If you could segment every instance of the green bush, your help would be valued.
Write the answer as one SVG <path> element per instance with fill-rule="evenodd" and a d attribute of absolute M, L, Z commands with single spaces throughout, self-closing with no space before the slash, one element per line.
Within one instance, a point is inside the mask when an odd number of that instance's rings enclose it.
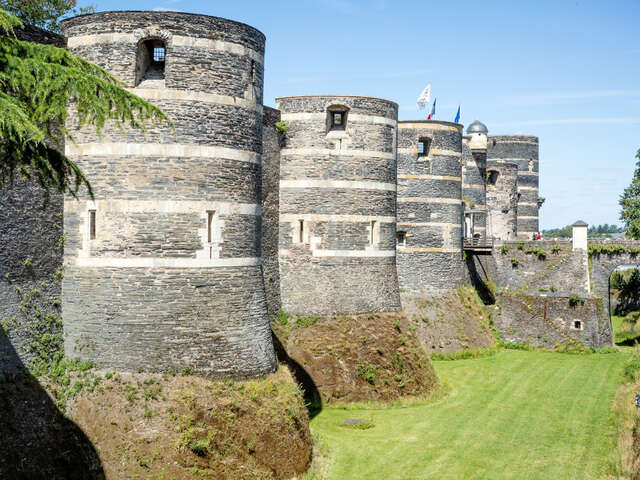
<path fill-rule="evenodd" d="M 519 264 L 519 260 L 516 258 L 511 258 L 511 261 L 512 267 L 517 268 Z"/>
<path fill-rule="evenodd" d="M 636 350 L 626 364 L 623 370 L 623 378 L 625 382 L 629 383 L 637 381 L 640 373 L 640 353 Z"/>
<path fill-rule="evenodd" d="M 585 301 L 586 300 L 574 294 L 573 294 L 571 295 L 570 295 L 568 300 L 571 307 L 575 307 L 579 304 L 584 304 Z"/>
<path fill-rule="evenodd" d="M 288 131 L 289 127 L 288 123 L 284 121 L 279 121 L 274 124 L 275 131 L 281 134 L 285 134 Z"/>
<path fill-rule="evenodd" d="M 377 367 L 375 365 L 371 364 L 362 363 L 358 363 L 356 367 L 359 376 L 366 380 L 369 384 L 374 385 L 377 371 Z"/>
<path fill-rule="evenodd" d="M 501 249 L 501 253 L 504 255 L 506 255 L 509 251 L 510 250 L 508 245 L 504 244 L 506 245 L 502 245 Z"/>
<path fill-rule="evenodd" d="M 552 253 L 557 255 L 558 254 L 560 253 L 561 249 L 561 247 L 556 243 L 554 243 L 552 247 Z"/>
<path fill-rule="evenodd" d="M 518 250 L 523 250 L 524 248 L 524 242 L 520 241 L 522 242 L 519 242 L 518 247 L 517 245 Z"/>

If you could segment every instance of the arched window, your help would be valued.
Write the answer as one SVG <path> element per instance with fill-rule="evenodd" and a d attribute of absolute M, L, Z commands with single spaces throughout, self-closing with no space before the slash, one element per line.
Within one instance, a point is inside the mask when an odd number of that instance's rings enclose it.
<path fill-rule="evenodd" d="M 488 173 L 487 177 L 487 181 L 489 185 L 496 185 L 497 181 L 499 177 L 499 172 L 495 170 L 489 170 Z"/>
<path fill-rule="evenodd" d="M 162 39 L 152 38 L 140 42 L 138 47 L 136 67 L 136 86 L 142 86 L 146 88 L 160 88 L 164 87 L 166 57 L 166 48 L 165 43 Z"/>

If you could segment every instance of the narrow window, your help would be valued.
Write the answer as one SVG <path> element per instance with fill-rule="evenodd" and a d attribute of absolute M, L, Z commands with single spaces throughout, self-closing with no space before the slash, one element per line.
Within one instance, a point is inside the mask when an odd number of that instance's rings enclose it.
<path fill-rule="evenodd" d="M 251 60 L 251 82 L 252 84 L 256 84 L 257 83 L 256 79 L 257 75 L 256 65 L 255 60 Z"/>
<path fill-rule="evenodd" d="M 418 142 L 418 156 L 421 157 L 425 157 L 429 156 L 430 149 L 431 143 L 431 139 L 429 138 L 420 138 Z"/>
<path fill-rule="evenodd" d="M 215 213 L 215 211 L 208 211 L 207 214 L 207 239 L 208 243 L 212 243 L 213 239 L 213 221 Z"/>
<path fill-rule="evenodd" d="M 574 329 L 580 330 L 582 329 L 582 325 L 581 321 L 577 320 L 576 319 L 573 323 Z"/>
<path fill-rule="evenodd" d="M 304 233 L 305 235 L 304 228 L 304 221 L 302 218 L 300 221 L 299 219 L 298 231 L 299 235 L 298 240 L 299 243 L 304 243 Z"/>
<path fill-rule="evenodd" d="M 370 230 L 370 245 L 374 246 L 376 237 L 375 233 L 375 230 L 377 222 L 374 220 L 371 221 Z"/>
<path fill-rule="evenodd" d="M 343 106 L 333 106 L 328 108 L 327 113 L 327 125 L 328 131 L 345 131 L 347 122 L 348 108 Z"/>
<path fill-rule="evenodd" d="M 487 176 L 487 180 L 489 185 L 496 185 L 499 176 L 499 172 L 494 170 L 490 170 Z"/>
<path fill-rule="evenodd" d="M 406 242 L 407 232 L 403 231 L 398 231 L 396 234 L 397 242 L 397 246 L 402 247 L 406 247 Z"/>
<path fill-rule="evenodd" d="M 90 210 L 89 213 L 89 227 L 90 239 L 92 240 L 96 239 L 96 211 L 94 210 Z"/>
<path fill-rule="evenodd" d="M 156 81 L 165 79 L 166 47 L 162 39 L 148 39 L 141 42 L 138 47 L 136 66 L 136 87 L 144 82 L 143 88 L 163 88 L 163 84 Z"/>

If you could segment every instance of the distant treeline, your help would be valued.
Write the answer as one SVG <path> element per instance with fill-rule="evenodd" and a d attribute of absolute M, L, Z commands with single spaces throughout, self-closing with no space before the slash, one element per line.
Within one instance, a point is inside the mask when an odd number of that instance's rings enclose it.
<path fill-rule="evenodd" d="M 588 235 L 592 237 L 607 237 L 615 233 L 625 233 L 624 227 L 620 227 L 614 224 L 602 224 L 604 225 L 593 226 L 588 229 Z M 545 237 L 555 238 L 562 237 L 572 237 L 572 225 L 568 225 L 562 228 L 543 230 L 542 232 Z"/>

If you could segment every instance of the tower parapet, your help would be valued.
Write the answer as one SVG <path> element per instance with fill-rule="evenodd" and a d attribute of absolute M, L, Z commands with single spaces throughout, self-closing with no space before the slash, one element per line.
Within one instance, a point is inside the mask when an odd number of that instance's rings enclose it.
<path fill-rule="evenodd" d="M 140 96 L 162 108 L 174 122 L 175 131 L 166 125 L 154 126 L 146 132 L 123 132 L 108 124 L 100 138 L 90 129 L 78 129 L 77 114 L 70 112 L 68 126 L 77 143 L 67 145 L 66 151 L 91 181 L 96 198 L 64 199 L 65 263 L 62 306 L 67 354 L 95 360 L 99 364 L 110 368 L 158 370 L 187 367 L 203 374 L 248 377 L 272 372 L 275 362 L 260 266 L 260 171 L 262 140 L 262 97 L 264 36 L 252 27 L 220 18 L 171 12 L 106 12 L 67 19 L 62 25 L 71 51 L 111 72 Z"/>
<path fill-rule="evenodd" d="M 341 313 L 351 314 L 378 311 L 394 311 L 400 308 L 399 292 L 397 280 L 395 239 L 396 227 L 396 174 L 397 104 L 387 100 L 355 96 L 305 96 L 275 99 L 283 121 L 287 122 L 286 145 L 280 151 L 279 246 L 280 295 L 283 309 L 288 312 L 314 314 Z"/>
<path fill-rule="evenodd" d="M 539 230 L 539 144 L 538 137 L 533 136 L 513 135 L 511 136 L 489 136 L 487 156 L 489 160 L 498 163 L 512 162 L 518 164 L 518 190 L 519 198 L 517 208 L 517 234 L 520 239 L 531 239 Z"/>
<path fill-rule="evenodd" d="M 400 288 L 406 290 L 443 290 L 455 288 L 463 283 L 462 242 L 462 209 L 461 205 L 462 185 L 462 125 L 443 121 L 401 121 L 398 125 L 398 200 L 397 253 L 398 273 Z"/>

